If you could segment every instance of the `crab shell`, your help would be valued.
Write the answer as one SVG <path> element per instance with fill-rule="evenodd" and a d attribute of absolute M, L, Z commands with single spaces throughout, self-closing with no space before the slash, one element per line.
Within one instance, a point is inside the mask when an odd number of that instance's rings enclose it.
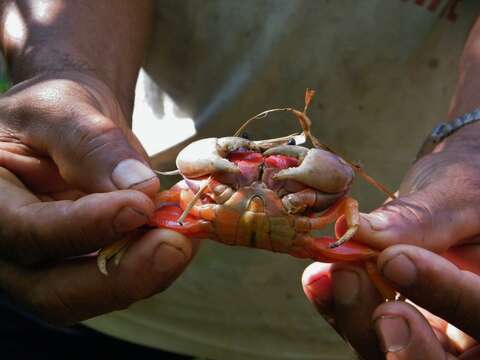
<path fill-rule="evenodd" d="M 268 183 L 271 188 L 275 183 L 290 184 L 287 190 L 283 189 L 282 195 L 299 191 L 301 187 L 290 185 L 294 184 L 300 184 L 304 187 L 312 188 L 324 197 L 325 208 L 348 191 L 354 177 L 354 173 L 351 167 L 340 157 L 327 151 L 315 148 L 308 148 L 296 145 L 280 144 L 263 141 L 251 141 L 247 139 L 238 137 L 225 137 L 223 138 L 207 138 L 196 141 L 190 144 L 181 151 L 177 157 L 176 163 L 177 167 L 184 178 L 189 179 L 201 178 L 210 175 L 218 176 L 225 179 L 229 176 L 238 178 L 246 173 L 236 163 L 228 159 L 229 154 L 240 151 L 259 153 L 265 158 L 281 155 L 291 158 L 297 159 L 298 166 L 293 166 L 270 172 L 270 176 L 263 176 L 262 181 Z M 239 182 L 240 185 L 248 185 L 243 182 Z M 249 179 L 256 178 L 256 173 Z M 286 202 L 290 201 L 287 194 Z M 267 168 L 263 171 L 267 174 Z"/>

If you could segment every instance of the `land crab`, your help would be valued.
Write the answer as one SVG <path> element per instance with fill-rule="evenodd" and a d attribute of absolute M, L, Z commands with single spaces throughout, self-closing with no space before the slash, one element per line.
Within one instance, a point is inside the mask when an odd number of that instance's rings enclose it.
<path fill-rule="evenodd" d="M 183 179 L 171 188 L 159 193 L 156 198 L 157 209 L 149 224 L 150 226 L 171 229 L 193 238 L 207 238 L 229 245 L 238 245 L 278 252 L 322 262 L 357 261 L 364 262 L 367 270 L 377 288 L 385 299 L 394 299 L 396 294 L 377 272 L 373 262 L 379 252 L 362 244 L 351 240 L 357 231 L 359 224 L 358 202 L 347 195 L 356 172 L 392 198 L 393 194 L 365 173 L 361 167 L 345 160 L 318 140 L 310 131 L 311 122 L 306 112 L 315 91 L 307 89 L 305 99 L 305 109 L 301 111 L 291 108 L 272 109 L 259 114 L 250 119 L 231 137 L 201 139 L 186 146 L 178 155 L 176 162 L 178 170 L 174 172 L 181 175 Z M 246 136 L 238 136 L 250 122 L 278 111 L 286 111 L 293 114 L 299 121 L 303 130 L 302 134 L 294 134 L 281 138 L 253 141 Z M 112 245 L 101 250 L 98 257 L 98 265 L 101 272 L 107 274 L 107 261 L 114 256 L 117 265 L 128 244 L 124 241 Z M 310 234 L 314 230 L 321 229 L 336 221 L 335 238 Z M 314 147 L 308 148 L 296 144 L 308 139 Z M 344 216 L 342 222 L 336 220 Z"/>

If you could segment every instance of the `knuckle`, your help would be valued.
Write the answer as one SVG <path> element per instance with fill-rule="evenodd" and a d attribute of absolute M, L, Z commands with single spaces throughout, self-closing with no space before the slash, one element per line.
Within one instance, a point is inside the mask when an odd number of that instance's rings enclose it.
<path fill-rule="evenodd" d="M 422 244 L 426 243 L 427 237 L 431 234 L 434 227 L 434 212 L 430 204 L 422 200 L 405 198 L 406 199 L 399 198 L 383 206 L 383 210 L 391 214 L 399 219 L 401 224 L 409 224 L 410 228 L 418 241 L 416 244 Z"/>

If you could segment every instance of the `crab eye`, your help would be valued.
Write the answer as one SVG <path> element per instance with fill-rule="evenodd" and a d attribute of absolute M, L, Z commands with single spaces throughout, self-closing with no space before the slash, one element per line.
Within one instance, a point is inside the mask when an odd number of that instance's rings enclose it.
<path fill-rule="evenodd" d="M 240 136 L 242 138 L 248 140 L 250 140 L 250 137 L 248 133 L 247 132 L 243 132 Z"/>
<path fill-rule="evenodd" d="M 292 138 L 288 141 L 287 145 L 296 145 L 296 142 L 294 138 Z"/>

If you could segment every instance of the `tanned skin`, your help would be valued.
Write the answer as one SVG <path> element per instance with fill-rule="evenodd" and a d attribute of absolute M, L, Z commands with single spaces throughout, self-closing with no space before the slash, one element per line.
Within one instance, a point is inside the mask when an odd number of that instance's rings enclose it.
<path fill-rule="evenodd" d="M 154 10 L 153 1 L 86 0 L 78 1 L 57 0 L 1 1 L 1 42 L 14 85 L 0 100 L 0 288 L 16 301 L 48 321 L 57 324 L 69 324 L 114 310 L 126 308 L 132 303 L 162 291 L 183 271 L 193 253 L 191 241 L 178 234 L 163 230 L 139 231 L 154 211 L 152 197 L 159 189 L 159 181 L 151 169 L 145 151 L 130 129 L 135 83 L 151 31 Z M 120 265 L 107 278 L 98 272 L 94 251 L 122 238 L 135 239 Z"/>
<path fill-rule="evenodd" d="M 0 101 L 0 286 L 16 301 L 23 304 L 47 320 L 55 323 L 68 324 L 116 309 L 124 308 L 133 302 L 163 290 L 178 276 L 191 258 L 194 247 L 189 240 L 177 234 L 158 230 L 140 234 L 137 230 L 153 212 L 151 197 L 160 187 L 151 170 L 143 149 L 129 129 L 135 81 L 150 33 L 153 2 L 108 0 L 32 1 L 2 1 L 2 44 L 15 85 Z M 434 153 L 420 158 L 406 175 L 397 200 L 363 217 L 359 237 L 373 246 L 386 249 L 378 259 L 379 269 L 403 294 L 476 338 L 480 336 L 479 320 L 480 281 L 475 273 L 460 270 L 456 265 L 475 271 L 478 249 L 480 202 L 480 155 L 478 147 L 480 124 L 475 123 L 457 132 L 436 148 Z M 383 358 L 385 350 L 389 359 L 447 359 L 446 351 L 453 352 L 465 359 L 472 359 L 463 336 L 449 337 L 446 322 L 438 321 L 432 329 L 432 317 L 425 318 L 414 308 L 402 301 L 382 304 L 361 269 L 350 265 L 337 265 L 320 288 L 314 280 L 325 274 L 316 263 L 305 272 L 304 285 L 308 297 L 363 357 L 370 359 Z M 477 22 L 466 45 L 461 64 L 460 79 L 450 112 L 451 118 L 480 106 L 478 83 L 480 72 L 480 26 Z M 106 278 L 98 272 L 94 258 L 88 254 L 122 237 L 137 238 L 118 267 Z M 23 26 L 23 33 L 6 31 L 14 14 Z M 435 254 L 450 249 L 448 261 Z"/>

